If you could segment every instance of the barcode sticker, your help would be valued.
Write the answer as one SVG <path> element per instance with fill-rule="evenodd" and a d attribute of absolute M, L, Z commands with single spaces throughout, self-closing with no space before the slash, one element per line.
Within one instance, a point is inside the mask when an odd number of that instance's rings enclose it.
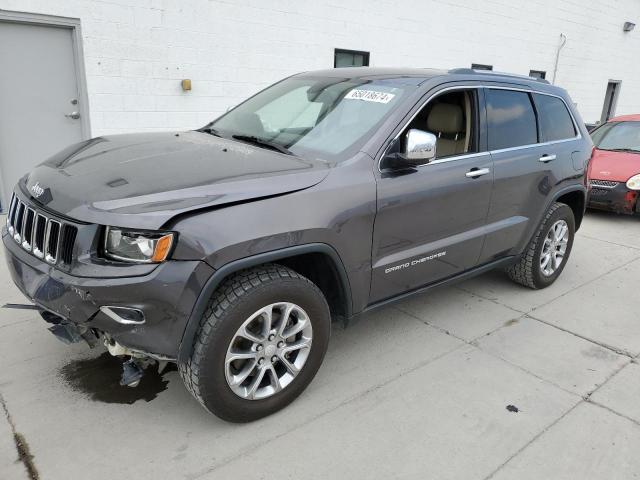
<path fill-rule="evenodd" d="M 355 89 L 349 92 L 344 98 L 347 99 L 360 100 L 385 104 L 390 102 L 395 96 L 394 94 L 369 90 Z"/>

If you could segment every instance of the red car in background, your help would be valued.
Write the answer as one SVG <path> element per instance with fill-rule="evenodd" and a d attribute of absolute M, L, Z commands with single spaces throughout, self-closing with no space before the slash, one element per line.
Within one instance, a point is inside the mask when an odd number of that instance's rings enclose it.
<path fill-rule="evenodd" d="M 588 171 L 588 176 L 590 188 L 588 207 L 628 214 L 640 213 L 640 203 L 638 199 L 640 192 L 640 115 L 626 115 L 613 118 L 595 129 L 591 132 L 594 148 Z"/>

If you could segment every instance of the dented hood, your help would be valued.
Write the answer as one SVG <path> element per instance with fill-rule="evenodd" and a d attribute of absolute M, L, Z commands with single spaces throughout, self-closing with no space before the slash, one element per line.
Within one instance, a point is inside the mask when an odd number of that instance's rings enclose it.
<path fill-rule="evenodd" d="M 52 211 L 85 222 L 144 229 L 157 229 L 177 214 L 197 209 L 256 199 L 305 189 L 322 181 L 328 173 L 328 165 L 322 161 L 308 160 L 195 131 L 175 133 L 130 134 L 99 137 L 68 147 L 34 169 L 20 184 L 23 190 Z"/>

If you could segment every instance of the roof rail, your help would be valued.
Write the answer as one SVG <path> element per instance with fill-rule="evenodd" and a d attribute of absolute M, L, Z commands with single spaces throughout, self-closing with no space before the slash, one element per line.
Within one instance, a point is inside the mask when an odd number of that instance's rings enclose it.
<path fill-rule="evenodd" d="M 490 70 L 478 70 L 470 68 L 455 68 L 449 70 L 448 73 L 455 74 L 477 74 L 496 75 L 517 78 L 530 80 L 537 81 L 542 83 L 551 84 L 548 80 L 540 78 L 525 75 L 494 71 Z"/>

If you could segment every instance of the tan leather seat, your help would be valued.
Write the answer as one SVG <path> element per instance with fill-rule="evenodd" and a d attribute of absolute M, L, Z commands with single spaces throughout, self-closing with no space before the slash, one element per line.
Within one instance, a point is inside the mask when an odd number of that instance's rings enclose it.
<path fill-rule="evenodd" d="M 462 108 L 458 105 L 443 103 L 438 103 L 433 106 L 427 119 L 427 129 L 438 136 L 436 151 L 437 157 L 448 156 L 465 152 L 465 136 L 464 117 Z"/>

